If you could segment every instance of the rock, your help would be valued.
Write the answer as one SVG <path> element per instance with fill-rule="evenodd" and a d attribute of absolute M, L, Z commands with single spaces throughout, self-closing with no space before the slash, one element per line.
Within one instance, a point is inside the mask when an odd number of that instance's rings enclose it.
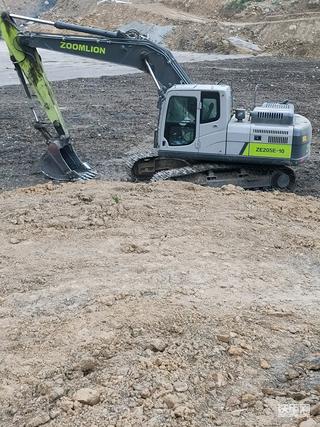
<path fill-rule="evenodd" d="M 320 369 L 320 353 L 316 353 L 308 357 L 301 362 L 300 361 L 300 365 L 304 367 L 305 369 L 315 371 L 319 371 Z"/>
<path fill-rule="evenodd" d="M 56 387 L 52 387 L 48 392 L 48 400 L 51 402 L 53 402 L 57 400 L 62 397 L 65 393 L 65 391 L 63 387 L 59 387 L 60 386 Z"/>
<path fill-rule="evenodd" d="M 248 406 L 252 406 L 254 405 L 256 400 L 256 396 L 250 393 L 245 393 L 241 398 L 242 404 L 244 404 Z"/>
<path fill-rule="evenodd" d="M 217 335 L 217 340 L 224 343 L 230 343 L 230 335 Z"/>
<path fill-rule="evenodd" d="M 151 395 L 151 393 L 149 389 L 148 388 L 144 388 L 146 389 L 141 390 L 140 395 L 143 399 L 146 399 L 150 397 Z"/>
<path fill-rule="evenodd" d="M 308 419 L 308 420 L 304 421 L 298 425 L 300 426 L 298 427 L 318 427 L 318 424 L 312 419 Z"/>
<path fill-rule="evenodd" d="M 40 413 L 32 419 L 26 424 L 26 427 L 36 427 L 41 426 L 49 422 L 50 421 L 50 417 L 48 413 L 42 412 L 44 413 Z"/>
<path fill-rule="evenodd" d="M 59 401 L 59 406 L 64 412 L 68 412 L 67 413 L 72 411 L 74 407 L 74 402 L 70 399 L 67 397 L 62 397 Z"/>
<path fill-rule="evenodd" d="M 299 377 L 300 376 L 299 372 L 292 368 L 290 368 L 286 371 L 285 375 L 288 380 L 292 380 Z"/>
<path fill-rule="evenodd" d="M 176 407 L 174 411 L 174 415 L 178 418 L 181 418 L 189 415 L 193 412 L 186 406 L 180 405 Z"/>
<path fill-rule="evenodd" d="M 185 392 L 188 390 L 188 384 L 185 384 L 187 383 L 176 381 L 173 385 L 175 391 L 180 393 Z"/>
<path fill-rule="evenodd" d="M 288 391 L 287 393 L 287 397 L 289 397 L 297 401 L 298 401 L 302 400 L 306 398 L 307 394 L 305 391 Z"/>
<path fill-rule="evenodd" d="M 57 409 L 52 409 L 49 413 L 50 418 L 53 419 L 57 418 L 61 413 L 61 411 Z"/>
<path fill-rule="evenodd" d="M 214 374 L 213 375 L 213 379 L 215 383 L 216 387 L 220 388 L 221 387 L 225 386 L 227 383 L 223 373 L 222 372 L 218 372 Z"/>
<path fill-rule="evenodd" d="M 147 383 L 138 383 L 140 384 L 135 384 L 133 387 L 133 389 L 137 391 L 143 399 L 146 399 L 150 397 L 151 395 L 151 384 Z"/>
<path fill-rule="evenodd" d="M 147 348 L 150 348 L 152 351 L 157 352 L 162 352 L 167 348 L 168 344 L 164 341 L 160 339 L 155 339 L 149 344 Z"/>
<path fill-rule="evenodd" d="M 225 409 L 230 409 L 240 405 L 241 403 L 238 397 L 236 396 L 231 396 L 227 401 L 225 407 L 227 408 Z"/>
<path fill-rule="evenodd" d="M 243 349 L 240 347 L 234 346 L 230 346 L 228 350 L 228 354 L 232 356 L 241 356 L 243 353 Z"/>
<path fill-rule="evenodd" d="M 287 395 L 286 391 L 282 390 L 281 390 L 270 388 L 266 387 L 268 388 L 262 388 L 262 390 L 263 394 L 268 396 L 285 397 Z"/>
<path fill-rule="evenodd" d="M 240 341 L 239 343 L 240 347 L 246 350 L 252 351 L 253 347 L 252 349 L 252 346 L 244 341 Z"/>
<path fill-rule="evenodd" d="M 178 406 L 179 401 L 176 395 L 172 394 L 169 394 L 165 396 L 163 400 L 169 409 L 173 409 Z"/>
<path fill-rule="evenodd" d="M 244 409 L 238 409 L 236 410 L 235 410 L 231 412 L 231 416 L 236 417 L 240 417 L 240 415 L 246 410 Z"/>
<path fill-rule="evenodd" d="M 316 416 L 320 415 L 320 402 L 318 403 L 311 408 L 311 414 L 312 416 Z"/>
<path fill-rule="evenodd" d="M 251 42 L 244 40 L 237 36 L 233 37 L 229 37 L 228 40 L 232 45 L 233 46 L 237 48 L 240 52 L 247 53 L 257 52 L 257 53 L 262 51 L 260 47 L 257 45 Z"/>
<path fill-rule="evenodd" d="M 79 390 L 73 395 L 73 400 L 77 401 L 83 404 L 86 404 L 92 406 L 100 402 L 100 393 L 97 391 L 93 389 L 87 388 L 83 388 Z"/>
<path fill-rule="evenodd" d="M 20 243 L 21 241 L 20 239 L 13 237 L 9 239 L 9 243 L 15 245 Z"/>
<path fill-rule="evenodd" d="M 89 203 L 93 202 L 94 198 L 93 195 L 79 193 L 78 196 L 77 194 L 79 200 L 84 202 L 85 203 Z"/>
<path fill-rule="evenodd" d="M 260 367 L 263 369 L 270 369 L 271 367 L 271 366 L 268 362 L 267 360 L 263 359 L 261 359 L 260 362 Z"/>

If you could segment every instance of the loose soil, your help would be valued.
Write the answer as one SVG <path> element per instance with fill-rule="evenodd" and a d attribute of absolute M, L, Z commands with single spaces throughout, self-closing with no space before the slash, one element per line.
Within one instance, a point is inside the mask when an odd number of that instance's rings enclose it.
<path fill-rule="evenodd" d="M 90 163 L 100 174 L 101 178 L 123 180 L 129 179 L 122 158 L 135 151 L 152 148 L 153 142 L 153 134 L 157 118 L 157 94 L 152 81 L 148 76 L 141 74 L 116 77 L 103 77 L 99 79 L 83 79 L 53 83 L 58 100 L 69 127 L 75 147 L 82 158 Z M 290 60 L 261 57 L 258 58 L 187 64 L 186 68 L 195 82 L 212 83 L 222 79 L 232 85 L 234 92 L 235 106 L 252 108 L 254 100 L 254 90 L 256 83 L 261 85 L 258 91 L 257 102 L 290 100 L 296 105 L 296 111 L 311 119 L 314 131 L 314 142 L 311 160 L 297 169 L 297 194 L 320 196 L 319 168 L 319 142 L 317 135 L 320 127 L 318 107 L 318 98 L 320 78 L 319 62 L 308 60 Z M 22 90 L 19 86 L 0 88 L 1 98 L 7 107 L 1 111 L 0 116 L 2 130 L 0 168 L 0 187 L 6 189 L 46 182 L 39 171 L 38 161 L 45 149 L 41 136 L 33 129 L 30 111 Z"/>
<path fill-rule="evenodd" d="M 217 191 L 185 183 L 163 183 L 151 185 L 101 182 L 57 186 L 47 184 L 0 194 L 1 280 L 0 319 L 1 359 L 0 412 L 1 426 L 109 426 L 281 426 L 283 420 L 278 417 L 279 404 L 317 404 L 320 395 L 319 320 L 319 258 L 320 254 L 319 199 L 276 193 L 246 192 L 230 187 Z M 93 406 L 78 401 L 76 392 L 85 387 L 95 397 Z M 289 425 L 296 426 L 299 421 L 292 418 Z"/>
<path fill-rule="evenodd" d="M 138 75 L 60 82 L 53 84 L 80 155 L 101 173 L 101 181 L 60 185 L 48 184 L 39 173 L 38 160 L 45 147 L 30 123 L 31 115 L 19 86 L 0 88 L 1 109 L 0 212 L 0 360 L 0 427 L 33 427 L 44 425 L 52 427 L 207 426 L 239 427 L 298 426 L 304 417 L 278 418 L 281 405 L 311 405 L 314 420 L 320 422 L 316 406 L 320 399 L 319 314 L 320 283 L 319 278 L 320 235 L 319 228 L 319 146 L 316 137 L 311 161 L 297 170 L 298 182 L 297 194 L 244 191 L 238 188 L 209 189 L 186 183 L 137 184 L 118 181 L 126 178 L 123 158 L 127 153 L 150 147 L 157 113 L 155 89 L 147 75 Z M 312 120 L 316 136 L 318 126 L 319 63 L 315 61 L 282 60 L 270 58 L 249 59 L 186 65 L 194 81 L 205 83 L 225 79 L 233 85 L 237 106 L 252 106 L 254 85 L 261 82 L 258 100 L 294 100 L 297 110 Z"/>

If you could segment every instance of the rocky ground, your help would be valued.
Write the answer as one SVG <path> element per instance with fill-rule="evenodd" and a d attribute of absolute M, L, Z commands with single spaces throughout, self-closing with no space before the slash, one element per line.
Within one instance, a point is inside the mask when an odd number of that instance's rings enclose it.
<path fill-rule="evenodd" d="M 230 187 L 220 190 L 207 189 L 185 183 L 164 183 L 151 185 L 101 182 L 60 186 L 46 185 L 1 193 L 1 303 L 0 308 L 1 366 L 0 418 L 2 426 L 143 426 L 296 426 L 314 414 L 307 425 L 314 426 L 319 420 L 320 372 L 318 303 L 320 294 L 319 271 L 319 200 L 292 195 L 246 192 Z M 301 416 L 283 416 L 283 405 L 295 405 Z"/>
<path fill-rule="evenodd" d="M 19 87 L 0 88 L 1 103 L 7 107 L 0 109 L 1 136 L 0 177 L 0 293 L 0 425 L 4 427 L 36 427 L 42 425 L 56 427 L 131 426 L 316 427 L 320 422 L 319 258 L 320 252 L 319 213 L 320 203 L 318 126 L 319 63 L 313 60 L 254 59 L 186 65 L 194 81 L 209 82 L 225 79 L 233 85 L 237 106 L 252 106 L 254 84 L 262 83 L 257 100 L 293 99 L 298 111 L 312 119 L 316 141 L 310 163 L 297 170 L 298 181 L 297 194 L 270 192 L 247 192 L 231 187 L 215 190 L 184 183 L 137 184 L 104 181 L 123 178 L 123 155 L 151 146 L 156 116 L 156 90 L 144 74 L 54 83 L 55 90 L 80 155 L 101 173 L 100 180 L 87 183 L 56 185 L 47 182 L 39 173 L 38 159 L 44 150 L 43 143 L 30 124 L 31 116 Z"/>

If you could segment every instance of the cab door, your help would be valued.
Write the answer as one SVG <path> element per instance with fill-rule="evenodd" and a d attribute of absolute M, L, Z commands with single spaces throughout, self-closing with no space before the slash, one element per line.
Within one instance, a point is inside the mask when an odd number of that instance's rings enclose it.
<path fill-rule="evenodd" d="M 162 151 L 176 153 L 188 153 L 191 157 L 193 153 L 196 156 L 198 152 L 199 128 L 200 100 L 200 91 L 177 90 L 172 92 L 162 107 L 163 113 L 160 124 L 160 133 L 161 131 L 158 148 Z"/>
<path fill-rule="evenodd" d="M 218 154 L 224 155 L 226 150 L 226 119 L 224 110 L 225 94 L 217 91 L 209 91 L 207 92 L 201 92 L 201 108 L 199 130 L 199 154 L 203 155 Z"/>

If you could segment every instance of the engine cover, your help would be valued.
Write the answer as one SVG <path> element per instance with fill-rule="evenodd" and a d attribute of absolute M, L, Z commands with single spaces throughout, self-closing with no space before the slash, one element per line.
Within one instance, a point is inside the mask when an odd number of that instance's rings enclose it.
<path fill-rule="evenodd" d="M 265 102 L 262 106 L 254 108 L 254 109 L 251 113 L 251 122 L 257 124 L 263 124 L 286 125 L 293 125 L 294 119 L 294 105 L 292 104 L 267 103 Z"/>

